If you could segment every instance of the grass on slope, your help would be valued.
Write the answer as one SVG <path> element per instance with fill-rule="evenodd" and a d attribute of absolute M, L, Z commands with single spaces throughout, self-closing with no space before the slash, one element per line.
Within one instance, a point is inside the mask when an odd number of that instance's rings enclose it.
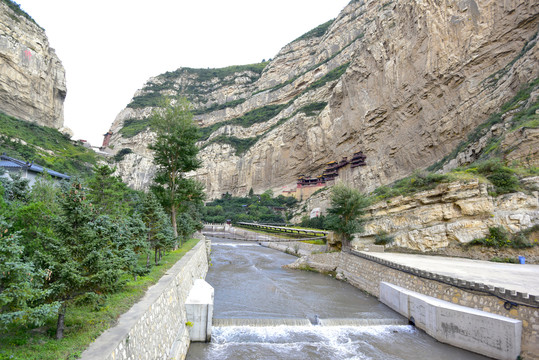
<path fill-rule="evenodd" d="M 94 151 L 74 142 L 55 129 L 16 119 L 16 118 L 0 113 L 0 153 L 5 153 L 10 156 L 27 161 L 33 161 L 37 164 L 65 174 L 73 176 L 78 175 L 85 176 L 90 174 L 93 166 L 97 163 L 100 158 Z"/>
<path fill-rule="evenodd" d="M 327 106 L 327 102 L 315 102 L 306 105 L 297 110 L 290 116 L 279 120 L 262 134 L 254 137 L 245 138 L 241 139 L 234 136 L 220 135 L 214 138 L 203 146 L 204 148 L 213 143 L 227 144 L 233 147 L 236 152 L 236 156 L 240 156 L 246 152 L 255 144 L 268 133 L 288 120 L 300 112 L 304 113 L 308 116 L 314 116 L 321 111 Z M 210 133 L 218 129 L 218 125 L 223 123 L 219 123 L 211 127 L 211 130 L 205 130 Z M 292 103 L 290 102 L 283 107 L 289 106 Z M 269 120 L 271 117 L 265 120 L 265 121 Z"/>
<path fill-rule="evenodd" d="M 324 35 L 333 23 L 335 19 L 332 19 L 322 24 L 304 34 L 293 41 L 294 42 L 302 40 L 307 40 L 307 39 L 320 37 Z"/>
<path fill-rule="evenodd" d="M 23 17 L 29 20 L 41 28 L 33 18 L 23 10 L 21 9 L 20 4 L 10 0 L 2 0 L 6 5 L 18 15 Z M 15 18 L 14 20 L 18 21 L 20 20 Z"/>
<path fill-rule="evenodd" d="M 155 283 L 178 261 L 191 249 L 198 243 L 198 239 L 190 239 L 181 248 L 165 255 L 158 266 L 153 266 L 149 275 L 139 277 L 138 281 L 133 281 L 131 276 L 122 290 L 114 294 L 105 296 L 98 304 L 87 304 L 81 303 L 68 306 L 66 317 L 66 327 L 65 338 L 61 340 L 54 340 L 56 327 L 54 319 L 41 328 L 30 330 L 22 330 L 12 329 L 0 336 L 0 360 L 52 360 L 77 359 L 88 346 L 93 341 L 104 331 L 117 323 L 119 316 L 131 308 L 145 293 L 148 288 Z M 145 258 L 140 260 L 145 264 Z"/>
<path fill-rule="evenodd" d="M 214 90 L 213 85 L 206 84 L 216 78 L 220 87 L 232 85 L 235 83 L 234 75 L 243 72 L 250 72 L 254 74 L 250 81 L 254 81 L 259 78 L 262 72 L 269 62 L 268 61 L 254 64 L 230 66 L 224 68 L 206 69 L 180 68 L 174 71 L 165 73 L 158 76 L 157 77 L 161 84 L 150 83 L 143 88 L 144 94 L 134 97 L 132 101 L 126 106 L 129 108 L 141 108 L 158 106 L 162 95 L 161 91 L 170 90 L 174 91 L 179 96 L 184 96 L 193 103 L 198 102 L 199 96 Z M 179 84 L 175 81 L 182 75 L 193 78 L 192 82 L 184 84 Z M 236 100 L 226 104 L 221 108 L 236 106 L 240 100 Z M 213 111 L 211 108 L 197 110 L 197 114 Z"/>

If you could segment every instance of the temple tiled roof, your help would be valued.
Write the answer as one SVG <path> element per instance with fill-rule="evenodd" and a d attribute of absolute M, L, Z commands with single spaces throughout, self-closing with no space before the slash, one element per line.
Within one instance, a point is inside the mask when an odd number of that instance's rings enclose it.
<path fill-rule="evenodd" d="M 40 166 L 36 164 L 27 162 L 10 157 L 4 154 L 0 155 L 0 167 L 10 169 L 24 169 L 36 173 L 41 173 L 46 172 L 53 177 L 64 179 L 70 179 L 70 176 L 48 169 Z"/>

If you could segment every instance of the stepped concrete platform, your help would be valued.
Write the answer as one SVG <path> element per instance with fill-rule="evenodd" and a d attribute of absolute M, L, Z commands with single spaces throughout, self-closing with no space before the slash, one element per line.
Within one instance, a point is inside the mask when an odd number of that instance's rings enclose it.
<path fill-rule="evenodd" d="M 498 263 L 478 260 L 437 256 L 392 253 L 364 252 L 372 257 L 388 261 L 405 266 L 428 272 L 492 286 L 529 294 L 539 296 L 539 265 Z"/>

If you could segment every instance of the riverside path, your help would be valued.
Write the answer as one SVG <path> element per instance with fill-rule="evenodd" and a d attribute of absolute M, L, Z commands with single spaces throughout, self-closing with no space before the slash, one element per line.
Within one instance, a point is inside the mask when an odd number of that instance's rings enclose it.
<path fill-rule="evenodd" d="M 533 295 L 539 295 L 539 265 L 499 263 L 486 261 L 449 257 L 420 255 L 412 254 L 365 252 L 364 253 L 374 257 L 402 265 L 425 271 L 484 284 Z"/>

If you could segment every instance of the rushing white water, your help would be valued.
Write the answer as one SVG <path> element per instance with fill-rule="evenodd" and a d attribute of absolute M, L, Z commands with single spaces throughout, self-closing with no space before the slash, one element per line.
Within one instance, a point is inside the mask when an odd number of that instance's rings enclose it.
<path fill-rule="evenodd" d="M 192 343 L 187 356 L 187 360 L 218 360 L 231 359 L 238 360 L 315 359 L 435 360 L 459 360 L 486 359 L 481 356 L 440 343 L 414 327 L 407 324 L 407 320 L 372 297 L 349 285 L 318 273 L 284 269 L 282 265 L 293 262 L 295 257 L 251 243 L 227 242 L 221 239 L 212 244 L 212 265 L 206 279 L 215 288 L 214 321 L 211 343 Z"/>

